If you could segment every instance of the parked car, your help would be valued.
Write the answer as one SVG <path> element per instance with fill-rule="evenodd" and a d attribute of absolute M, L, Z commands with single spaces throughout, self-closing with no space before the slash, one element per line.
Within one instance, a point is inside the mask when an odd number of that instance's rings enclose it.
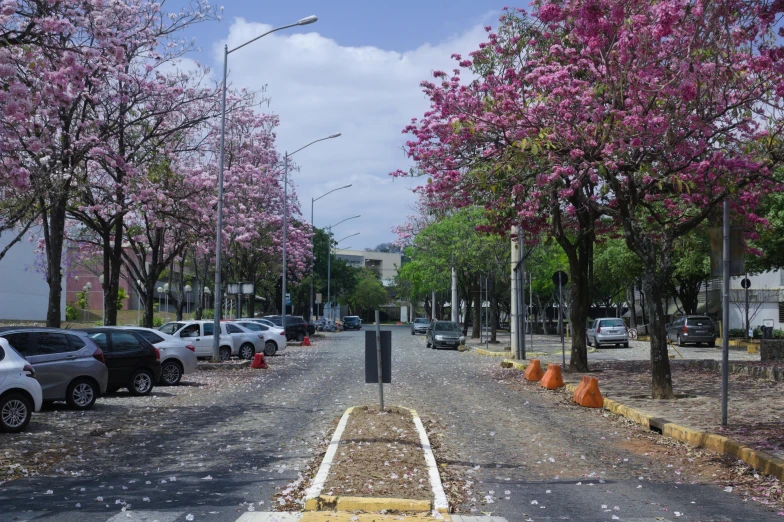
<path fill-rule="evenodd" d="M 0 432 L 17 433 L 25 429 L 29 423 L 33 412 L 40 411 L 42 404 L 42 390 L 40 384 L 36 379 L 36 373 L 32 366 L 4 339 L 0 337 Z"/>
<path fill-rule="evenodd" d="M 207 358 L 213 356 L 214 324 L 213 320 L 199 320 L 201 321 L 190 320 L 164 324 L 160 329 L 163 333 L 172 329 L 171 325 L 178 325 L 171 335 L 176 338 L 187 342 L 195 347 L 195 353 L 197 357 Z M 229 360 L 233 354 L 237 356 L 239 345 L 235 345 L 235 340 L 231 335 L 226 328 L 226 323 L 220 323 L 221 331 L 219 335 L 219 356 L 221 360 Z"/>
<path fill-rule="evenodd" d="M 286 334 L 287 340 L 295 340 L 300 341 L 304 340 L 304 337 L 315 332 L 315 328 L 313 325 L 309 325 L 302 317 L 298 316 L 286 315 Z M 282 317 L 279 315 L 265 316 L 265 319 L 271 321 L 275 326 L 282 327 Z"/>
<path fill-rule="evenodd" d="M 593 321 L 587 332 L 587 345 L 599 348 L 603 345 L 613 344 L 617 346 L 629 347 L 629 338 L 628 329 L 622 319 L 618 318 L 600 318 Z"/>
<path fill-rule="evenodd" d="M 356 316 L 344 316 L 343 319 L 343 331 L 352 330 L 361 330 L 362 326 L 360 317 Z"/>
<path fill-rule="evenodd" d="M 693 343 L 697 345 L 704 343 L 711 347 L 715 347 L 716 343 L 717 333 L 713 320 L 706 316 L 688 315 L 677 319 L 666 326 L 666 334 L 669 341 L 676 342 L 678 346 L 683 346 L 687 343 Z"/>
<path fill-rule="evenodd" d="M 461 327 L 457 323 L 449 321 L 433 321 L 426 330 L 426 337 L 427 347 L 435 349 L 443 347 L 456 349 L 465 342 L 465 338 L 462 334 Z"/>
<path fill-rule="evenodd" d="M 150 394 L 154 387 L 161 377 L 161 356 L 159 350 L 138 333 L 117 328 L 106 327 L 82 329 L 94 343 L 100 347 L 104 355 L 105 363 L 109 371 L 107 392 L 115 392 L 125 386 L 131 394 L 141 396 Z"/>
<path fill-rule="evenodd" d="M 263 318 L 241 318 L 237 320 L 240 321 L 251 321 L 266 325 L 270 327 L 272 327 L 281 328 L 271 321 L 267 319 Z"/>
<path fill-rule="evenodd" d="M 250 360 L 257 353 L 263 353 L 265 340 L 264 335 L 254 331 L 235 322 L 226 322 L 225 326 L 228 332 L 232 337 L 234 344 L 237 348 L 237 353 L 241 359 Z"/>
<path fill-rule="evenodd" d="M 183 340 L 154 329 L 139 327 L 123 327 L 123 329 L 138 333 L 159 350 L 161 357 L 161 376 L 158 384 L 174 386 L 179 384 L 183 375 L 195 372 L 197 367 L 197 358 L 194 345 Z"/>
<path fill-rule="evenodd" d="M 426 318 L 416 318 L 411 324 L 411 335 L 420 334 L 426 334 L 430 321 Z"/>
<path fill-rule="evenodd" d="M 98 398 L 107 391 L 108 373 L 102 350 L 83 332 L 50 328 L 20 327 L 1 327 L 0 334 L 16 351 L 30 363 L 36 372 L 36 378 L 40 384 L 44 401 L 65 401 L 70 408 L 81 410 L 90 409 Z"/>
<path fill-rule="evenodd" d="M 263 342 L 263 352 L 265 356 L 274 356 L 278 350 L 287 346 L 283 338 L 284 333 L 282 328 L 274 327 L 270 327 L 265 324 L 250 320 L 237 320 L 236 324 L 254 332 L 262 338 Z"/>

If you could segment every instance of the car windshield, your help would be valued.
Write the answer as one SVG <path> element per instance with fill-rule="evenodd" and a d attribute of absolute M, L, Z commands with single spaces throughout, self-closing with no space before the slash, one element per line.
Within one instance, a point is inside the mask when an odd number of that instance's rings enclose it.
<path fill-rule="evenodd" d="M 702 324 L 708 325 L 712 324 L 712 322 L 710 318 L 706 317 L 688 317 L 687 320 L 688 324 L 693 325 L 704 325 Z"/>
<path fill-rule="evenodd" d="M 457 323 L 449 322 L 437 322 L 434 327 L 434 331 L 447 332 L 460 332 L 460 327 Z"/>
<path fill-rule="evenodd" d="M 359 318 L 357 317 L 345 317 L 344 320 L 344 322 L 349 323 L 355 323 L 359 322 Z"/>
<path fill-rule="evenodd" d="M 600 321 L 600 325 L 598 326 L 605 327 L 625 327 L 625 323 L 620 319 L 606 319 L 608 320 L 604 320 Z"/>
<path fill-rule="evenodd" d="M 424 318 L 418 318 L 413 321 L 417 324 L 427 324 L 428 322 L 428 320 Z"/>

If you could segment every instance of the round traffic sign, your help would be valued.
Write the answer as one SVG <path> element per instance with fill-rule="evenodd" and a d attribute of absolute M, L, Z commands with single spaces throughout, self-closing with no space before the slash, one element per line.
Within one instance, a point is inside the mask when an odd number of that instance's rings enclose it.
<path fill-rule="evenodd" d="M 562 271 L 558 271 L 553 274 L 552 278 L 553 282 L 556 286 L 565 286 L 568 282 L 569 279 L 567 274 Z"/>
<path fill-rule="evenodd" d="M 745 289 L 750 287 L 751 284 L 749 279 L 748 278 L 744 278 L 741 282 L 741 286 Z"/>

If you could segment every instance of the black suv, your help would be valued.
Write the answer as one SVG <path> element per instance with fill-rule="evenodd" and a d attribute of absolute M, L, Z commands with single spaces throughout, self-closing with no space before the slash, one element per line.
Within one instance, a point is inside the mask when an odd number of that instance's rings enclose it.
<path fill-rule="evenodd" d="M 343 319 L 343 331 L 350 330 L 361 330 L 362 326 L 360 317 L 356 316 L 344 316 Z"/>
<path fill-rule="evenodd" d="M 302 317 L 298 316 L 286 315 L 286 334 L 287 340 L 291 340 L 302 341 L 306 335 L 312 335 L 315 331 L 315 327 L 312 325 L 307 323 Z M 282 326 L 282 317 L 279 315 L 275 315 L 271 316 L 266 316 L 263 318 L 268 320 L 277 326 Z"/>
<path fill-rule="evenodd" d="M 155 383 L 159 381 L 161 374 L 160 351 L 139 334 L 128 330 L 119 330 L 115 328 L 90 328 L 83 330 L 94 343 L 100 347 L 104 355 L 105 363 L 109 370 L 108 387 L 108 392 L 114 392 L 124 386 L 134 395 L 140 396 L 150 394 Z"/>

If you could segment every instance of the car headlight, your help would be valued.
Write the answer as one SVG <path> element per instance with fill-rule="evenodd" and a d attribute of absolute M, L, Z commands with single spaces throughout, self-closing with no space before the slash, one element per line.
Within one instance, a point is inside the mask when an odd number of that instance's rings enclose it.
<path fill-rule="evenodd" d="M 435 338 L 435 340 L 440 341 L 444 340 L 442 335 L 436 335 Z"/>

